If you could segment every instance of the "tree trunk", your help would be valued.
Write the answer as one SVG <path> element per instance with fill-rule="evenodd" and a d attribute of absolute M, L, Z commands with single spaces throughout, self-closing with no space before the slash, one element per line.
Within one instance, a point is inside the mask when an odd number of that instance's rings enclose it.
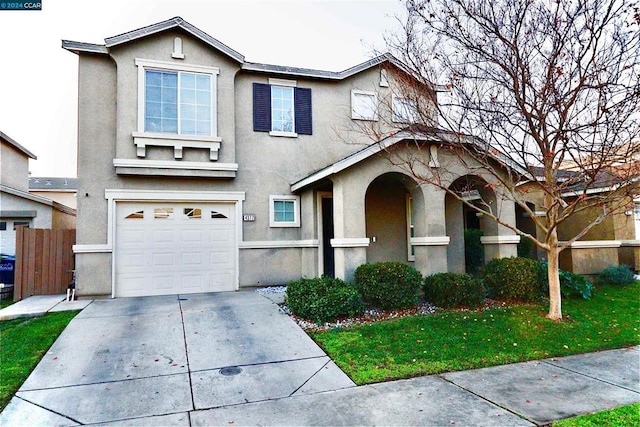
<path fill-rule="evenodd" d="M 548 271 L 549 293 L 549 312 L 546 317 L 552 320 L 558 321 L 562 321 L 561 296 L 559 274 L 559 256 L 557 232 L 554 228 L 550 233 L 548 241 L 549 245 L 548 256 Z"/>

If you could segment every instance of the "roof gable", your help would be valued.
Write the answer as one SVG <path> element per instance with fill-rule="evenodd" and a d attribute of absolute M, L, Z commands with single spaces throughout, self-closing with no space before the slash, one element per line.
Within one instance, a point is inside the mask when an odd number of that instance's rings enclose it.
<path fill-rule="evenodd" d="M 24 154 L 26 156 L 32 159 L 37 160 L 37 159 L 36 155 L 18 143 L 7 135 L 0 131 L 0 140 L 5 143 Z"/>

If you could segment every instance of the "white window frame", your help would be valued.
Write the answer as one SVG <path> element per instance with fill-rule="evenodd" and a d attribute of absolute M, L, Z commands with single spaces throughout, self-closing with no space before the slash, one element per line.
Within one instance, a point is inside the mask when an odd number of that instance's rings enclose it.
<path fill-rule="evenodd" d="M 640 240 L 640 200 L 634 200 L 634 214 L 635 232 L 635 236 L 636 240 Z"/>
<path fill-rule="evenodd" d="M 356 120 L 378 121 L 378 94 L 375 92 L 359 90 L 351 90 L 351 118 Z M 356 101 L 359 97 L 366 97 L 371 97 L 372 102 L 373 110 L 371 115 L 365 115 L 357 111 L 356 110 L 356 105 L 363 106 Z"/>
<path fill-rule="evenodd" d="M 411 196 L 408 193 L 406 196 L 406 213 L 407 235 L 407 249 L 408 261 L 415 261 L 415 246 L 411 244 L 411 241 L 414 236 L 414 225 L 412 207 L 413 209 L 413 201 Z"/>
<path fill-rule="evenodd" d="M 418 118 L 417 106 L 414 100 L 402 97 L 392 96 L 392 121 L 396 123 L 405 123 L 414 124 L 418 122 L 419 116 Z M 400 106 L 402 106 L 402 111 L 398 111 Z M 411 115 L 413 117 L 408 117 L 407 115 Z M 406 105 L 410 103 L 410 106 Z"/>
<path fill-rule="evenodd" d="M 272 128 L 268 134 L 272 136 L 287 137 L 297 137 L 298 135 L 295 131 L 296 127 L 295 118 L 295 89 L 297 86 L 297 81 L 295 80 L 280 79 L 274 78 L 269 78 L 268 82 L 271 92 L 273 87 L 285 87 L 294 88 L 292 92 L 292 126 L 293 132 L 286 132 L 273 130 L 273 123 L 271 124 Z M 273 100 L 271 100 L 270 110 L 273 111 Z"/>
<path fill-rule="evenodd" d="M 285 227 L 300 227 L 300 196 L 292 195 L 269 195 L 269 219 L 270 227 L 276 227 L 280 228 Z M 274 205 L 276 201 L 293 201 L 294 205 L 294 221 L 282 222 L 284 221 L 275 221 L 275 212 Z"/>
<path fill-rule="evenodd" d="M 220 147 L 221 139 L 218 135 L 217 116 L 217 77 L 220 68 L 196 65 L 148 60 L 136 58 L 134 63 L 138 68 L 138 101 L 137 130 L 132 133 L 137 150 L 137 157 L 146 157 L 146 146 L 154 146 L 173 147 L 175 152 L 174 156 L 177 160 L 182 158 L 182 151 L 183 147 L 198 148 L 210 148 L 210 160 L 217 160 L 217 154 Z M 184 72 L 211 75 L 211 135 L 207 136 L 199 135 L 184 135 L 176 133 L 154 133 L 145 131 L 145 105 L 146 95 L 145 74 L 147 70 L 154 70 L 179 73 Z"/>

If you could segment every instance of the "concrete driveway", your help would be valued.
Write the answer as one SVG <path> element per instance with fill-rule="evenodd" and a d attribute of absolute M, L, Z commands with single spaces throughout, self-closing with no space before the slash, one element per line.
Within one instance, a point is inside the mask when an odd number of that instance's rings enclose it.
<path fill-rule="evenodd" d="M 270 300 L 254 292 L 242 292 L 96 300 L 74 319 L 54 344 L 2 414 L 7 425 L 63 425 L 109 423 L 120 420 L 137 421 L 144 425 L 188 424 L 189 411 L 235 405 L 352 387 L 353 383 L 299 327 Z"/>

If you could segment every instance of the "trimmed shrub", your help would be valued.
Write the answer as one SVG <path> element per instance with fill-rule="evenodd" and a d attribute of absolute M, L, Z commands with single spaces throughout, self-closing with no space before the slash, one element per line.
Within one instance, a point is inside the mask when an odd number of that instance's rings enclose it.
<path fill-rule="evenodd" d="M 465 255 L 465 268 L 467 273 L 476 275 L 484 263 L 484 249 L 481 240 L 483 233 L 481 229 L 464 229 Z"/>
<path fill-rule="evenodd" d="M 635 283 L 635 275 L 631 269 L 626 265 L 622 265 L 609 267 L 599 273 L 598 278 L 598 283 L 604 283 L 616 285 L 626 285 L 630 284 Z"/>
<path fill-rule="evenodd" d="M 579 296 L 584 299 L 588 299 L 592 296 L 593 285 L 582 275 L 559 269 L 560 290 L 563 297 Z M 548 293 L 548 264 L 545 262 L 539 262 L 539 281 L 543 289 Z"/>
<path fill-rule="evenodd" d="M 534 260 L 526 258 L 510 257 L 491 260 L 481 271 L 481 275 L 490 297 L 500 300 L 511 300 L 532 301 L 540 296 L 542 286 L 539 280 L 539 263 Z"/>
<path fill-rule="evenodd" d="M 355 272 L 355 287 L 361 294 L 364 301 L 382 309 L 405 308 L 416 305 L 419 299 L 419 293 L 422 282 L 422 275 L 414 268 L 406 264 L 398 262 L 381 262 L 383 263 L 365 264 L 358 267 Z"/>
<path fill-rule="evenodd" d="M 285 303 L 291 312 L 300 317 L 319 323 L 330 322 L 341 316 L 353 316 L 364 312 L 364 306 L 362 298 L 358 291 L 351 284 L 339 279 L 324 276 L 320 278 L 303 278 L 299 280 L 290 282 L 286 290 Z"/>
<path fill-rule="evenodd" d="M 423 285 L 424 296 L 426 300 L 435 305 L 442 308 L 447 308 L 459 306 L 469 306 L 471 307 L 479 305 L 485 298 L 486 291 L 482 282 L 473 276 L 468 274 L 448 273 L 440 273 L 425 277 Z"/>

